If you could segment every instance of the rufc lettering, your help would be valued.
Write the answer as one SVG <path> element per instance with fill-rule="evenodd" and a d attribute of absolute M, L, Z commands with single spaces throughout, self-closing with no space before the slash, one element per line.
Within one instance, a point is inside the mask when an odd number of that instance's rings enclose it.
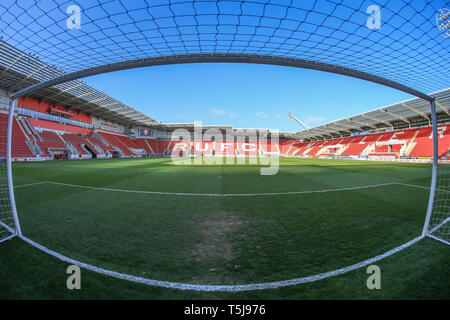
<path fill-rule="evenodd" d="M 257 152 L 257 143 L 248 142 L 235 144 L 231 142 L 196 142 L 192 143 L 192 148 L 190 143 L 183 142 L 179 142 L 174 144 L 173 151 L 171 151 L 175 153 L 180 151 L 185 152 L 207 153 L 212 152 L 214 149 L 216 152 L 234 154 L 235 147 L 236 148 L 245 152 Z"/>

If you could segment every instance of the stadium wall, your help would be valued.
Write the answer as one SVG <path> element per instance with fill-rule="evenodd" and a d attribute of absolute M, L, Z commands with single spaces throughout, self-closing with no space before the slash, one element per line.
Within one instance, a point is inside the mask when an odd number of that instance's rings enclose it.
<path fill-rule="evenodd" d="M 0 88 L 0 108 L 4 109 L 8 109 L 9 107 L 10 99 L 6 90 Z"/>
<path fill-rule="evenodd" d="M 38 112 L 45 114 L 51 114 L 66 117 L 72 120 L 84 123 L 91 124 L 92 122 L 92 116 L 89 114 L 73 110 L 50 103 L 33 98 L 30 97 L 18 98 L 18 107 Z"/>
<path fill-rule="evenodd" d="M 93 127 L 99 129 L 113 132 L 122 133 L 125 131 L 126 127 L 117 123 L 93 116 L 92 119 L 92 123 Z"/>
<path fill-rule="evenodd" d="M 159 140 L 170 140 L 171 138 L 171 132 L 159 130 L 155 130 L 154 133 L 154 139 Z"/>

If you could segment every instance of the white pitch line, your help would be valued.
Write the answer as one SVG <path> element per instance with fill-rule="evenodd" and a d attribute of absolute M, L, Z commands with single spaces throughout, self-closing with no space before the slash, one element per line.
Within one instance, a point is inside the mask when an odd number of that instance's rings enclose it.
<path fill-rule="evenodd" d="M 277 288 L 313 282 L 327 278 L 339 275 L 367 266 L 396 253 L 410 246 L 424 238 L 421 236 L 417 237 L 406 243 L 377 256 L 352 265 L 331 271 L 315 275 L 287 280 L 252 284 L 232 285 L 203 285 L 189 284 L 149 279 L 121 273 L 105 269 L 87 264 L 67 257 L 43 246 L 26 237 L 22 236 L 21 239 L 33 246 L 65 262 L 76 265 L 82 268 L 105 275 L 120 279 L 152 286 L 183 290 L 202 291 L 208 292 L 217 291 L 237 292 L 241 291 L 260 290 L 272 288 Z"/>
<path fill-rule="evenodd" d="M 421 186 L 413 184 L 410 184 L 398 182 L 395 184 L 402 185 L 412 187 L 424 189 L 430 190 L 430 187 Z M 450 191 L 449 190 L 445 190 L 437 188 L 436 189 L 437 191 L 445 193 L 450 193 Z"/>
<path fill-rule="evenodd" d="M 38 182 L 27 184 L 19 185 L 15 185 L 14 188 L 18 188 L 31 186 L 36 185 L 47 183 L 49 182 L 46 181 L 40 181 L 42 182 Z"/>
<path fill-rule="evenodd" d="M 418 188 L 427 189 L 428 189 L 429 191 L 430 187 L 421 186 L 417 185 L 404 183 L 398 182 L 397 183 L 397 184 L 407 186 Z"/>
<path fill-rule="evenodd" d="M 392 185 L 400 185 L 430 190 L 429 187 L 399 182 L 394 182 L 379 184 L 368 185 L 331 189 L 313 190 L 299 191 L 283 192 L 261 193 L 232 193 L 228 194 L 208 193 L 192 193 L 170 192 L 136 190 L 120 189 L 100 187 L 88 186 L 71 184 L 48 181 L 39 182 L 14 186 L 14 188 L 18 188 L 44 184 L 46 183 L 51 184 L 80 188 L 96 190 L 131 193 L 146 194 L 168 195 L 185 196 L 195 196 L 218 197 L 260 196 L 285 195 L 318 193 L 333 192 L 353 190 L 369 188 Z M 446 192 L 450 192 L 445 190 L 437 189 L 439 191 Z"/>
<path fill-rule="evenodd" d="M 223 194 L 215 193 L 190 193 L 170 192 L 148 191 L 121 189 L 87 186 L 63 183 L 48 181 L 46 183 L 65 186 L 72 187 L 88 189 L 105 191 L 122 192 L 128 193 L 149 194 L 164 195 L 187 196 L 193 196 L 216 197 L 241 197 L 262 196 L 285 195 L 306 194 L 345 191 L 362 189 L 385 186 L 399 184 L 395 182 L 386 183 L 343 188 L 329 189 L 318 190 L 302 191 L 283 192 L 263 193 L 227 193 Z"/>

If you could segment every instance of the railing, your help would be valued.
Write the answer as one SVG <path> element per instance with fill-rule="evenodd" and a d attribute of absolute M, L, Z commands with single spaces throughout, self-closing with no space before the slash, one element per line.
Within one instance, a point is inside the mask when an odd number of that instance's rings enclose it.
<path fill-rule="evenodd" d="M 26 137 L 25 141 L 28 146 L 34 155 L 42 153 L 39 147 L 33 140 L 28 137 Z"/>
<path fill-rule="evenodd" d="M 93 127 L 92 124 L 82 122 L 65 118 L 57 116 L 47 114 L 27 109 L 19 107 L 16 107 L 16 109 L 17 113 L 32 117 L 34 118 L 48 120 L 56 122 L 61 123 L 67 124 L 90 129 Z"/>
<path fill-rule="evenodd" d="M 71 153 L 75 155 L 79 155 L 79 153 L 77 149 L 71 144 L 66 142 L 67 143 L 64 143 L 67 148 L 68 148 Z"/>

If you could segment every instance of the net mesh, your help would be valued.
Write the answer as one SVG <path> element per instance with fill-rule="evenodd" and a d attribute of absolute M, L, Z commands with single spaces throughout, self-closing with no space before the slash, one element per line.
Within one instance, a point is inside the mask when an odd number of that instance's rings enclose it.
<path fill-rule="evenodd" d="M 312 1 L 298 0 L 231 0 L 223 1 L 201 0 L 135 0 L 131 1 L 119 0 L 1 0 L 0 5 L 0 87 L 8 87 L 9 92 L 16 92 L 28 86 L 89 68 L 145 58 L 200 54 L 222 54 L 253 55 L 302 59 L 349 68 L 390 80 L 425 93 L 435 92 L 449 87 L 448 64 L 450 57 L 448 31 L 449 1 L 438 0 L 426 1 L 382 0 L 361 1 L 345 0 Z M 430 234 L 449 241 L 449 206 L 450 174 L 448 165 L 440 165 L 433 213 L 429 227 Z M 7 106 L 0 112 L 0 240 L 12 235 L 14 226 L 8 194 L 5 156 L 6 152 Z M 18 117 L 13 120 L 13 136 L 23 136 L 21 145 L 13 143 L 13 156 L 24 158 L 34 156 L 38 148 L 31 137 L 35 134 L 25 120 Z"/>
<path fill-rule="evenodd" d="M 436 187 L 432 213 L 429 224 L 428 229 L 429 234 L 442 240 L 449 244 L 450 244 L 450 214 L 449 210 L 450 204 L 450 164 L 439 164 L 438 166 Z"/>
<path fill-rule="evenodd" d="M 438 158 L 445 161 L 439 161 L 436 170 L 436 181 L 432 212 L 428 226 L 426 226 L 428 234 L 450 245 L 450 213 L 449 209 L 450 205 L 450 164 L 447 159 L 450 154 L 450 140 L 445 133 L 447 126 L 437 124 L 437 152 Z M 446 95 L 435 101 L 436 112 L 443 112 L 443 102 L 448 100 L 449 96 Z M 433 142 L 430 138 L 430 144 Z"/>
<path fill-rule="evenodd" d="M 42 60 L 46 64 L 60 68 L 69 73 L 97 66 L 131 60 L 153 57 L 196 54 L 245 54 L 296 58 L 338 65 L 379 76 L 402 84 L 419 91 L 428 93 L 448 87 L 448 76 L 442 71 L 450 59 L 447 31 L 444 27 L 449 2 L 440 0 L 427 1 L 377 0 L 365 1 L 331 0 L 326 1 L 264 0 L 241 1 L 235 0 L 220 1 L 200 0 L 189 1 L 181 0 L 104 0 L 57 1 L 53 0 L 1 0 L 0 5 L 0 31 L 3 41 Z M 37 70 L 35 76 L 49 70 Z"/>
<path fill-rule="evenodd" d="M 1 104 L 0 113 L 0 123 L 0 242 L 5 239 L 14 234 L 14 221 L 11 209 L 8 187 L 6 164 L 7 133 L 7 120 L 8 116 L 5 110 L 7 106 L 1 98 L 0 100 L 0 106 Z"/>

